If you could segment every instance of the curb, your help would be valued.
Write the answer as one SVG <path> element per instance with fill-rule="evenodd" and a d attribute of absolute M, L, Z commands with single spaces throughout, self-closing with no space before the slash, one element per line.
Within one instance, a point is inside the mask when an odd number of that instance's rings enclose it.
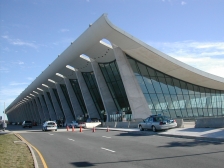
<path fill-rule="evenodd" d="M 24 141 L 18 136 L 14 133 L 13 132 L 14 135 L 27 145 L 32 155 L 34 162 L 34 166 L 35 168 L 39 168 L 37 160 L 33 150 L 31 146 Z"/>

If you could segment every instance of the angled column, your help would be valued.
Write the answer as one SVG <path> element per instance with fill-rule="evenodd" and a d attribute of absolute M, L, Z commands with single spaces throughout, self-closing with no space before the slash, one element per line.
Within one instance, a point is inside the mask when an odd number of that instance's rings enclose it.
<path fill-rule="evenodd" d="M 27 116 L 28 121 L 29 120 L 32 120 L 29 109 L 28 108 L 28 102 L 25 103 L 25 108 Z"/>
<path fill-rule="evenodd" d="M 69 97 L 71 102 L 75 117 L 77 118 L 78 116 L 82 116 L 83 114 L 82 110 L 75 94 L 71 84 L 68 78 L 64 77 L 64 81 L 66 85 L 66 87 L 68 91 Z"/>
<path fill-rule="evenodd" d="M 55 83 L 59 97 L 59 99 L 60 99 L 64 114 L 65 118 L 65 122 L 68 123 L 69 123 L 74 120 L 74 118 L 70 109 L 67 102 L 62 90 L 60 86 L 60 84 L 56 83 Z"/>
<path fill-rule="evenodd" d="M 28 107 L 31 119 L 31 121 L 34 121 L 35 119 L 34 113 L 32 108 L 31 101 L 30 99 L 28 102 Z"/>
<path fill-rule="evenodd" d="M 41 120 L 40 122 L 43 123 L 45 121 L 45 117 L 43 112 L 42 109 L 41 105 L 38 99 L 38 97 L 35 97 L 35 100 L 37 107 Z"/>
<path fill-rule="evenodd" d="M 61 108 L 59 104 L 62 102 L 58 102 L 54 92 L 52 88 L 48 88 L 52 101 L 54 108 L 55 109 L 56 119 L 61 120 L 64 118 L 64 115 Z"/>
<path fill-rule="evenodd" d="M 40 124 L 42 123 L 39 123 L 40 120 L 40 118 L 37 107 L 35 103 L 35 101 L 33 98 L 31 101 L 35 115 L 36 116 L 35 121 L 37 122 Z"/>
<path fill-rule="evenodd" d="M 108 117 L 107 116 L 107 120 L 109 120 L 109 116 L 112 114 L 113 114 L 117 111 L 118 111 L 115 104 L 113 99 L 111 95 L 107 85 L 105 81 L 104 77 L 97 62 L 93 59 L 91 59 L 91 63 L 94 73 L 97 83 L 99 90 L 104 106 L 105 109 Z"/>
<path fill-rule="evenodd" d="M 127 96 L 132 112 L 132 118 L 135 119 L 140 119 L 145 118 L 152 114 L 149 108 L 145 98 L 139 85 L 134 74 L 132 69 L 126 56 L 122 50 L 118 47 L 117 46 L 112 44 L 114 53 L 117 63 L 120 73 L 124 86 Z"/>
<path fill-rule="evenodd" d="M 49 113 L 50 119 L 51 120 L 56 120 L 57 119 L 55 113 L 54 109 L 50 101 L 46 91 L 43 91 L 43 93 L 46 103 L 47 108 Z"/>
<path fill-rule="evenodd" d="M 78 81 L 82 94 L 87 110 L 87 112 L 89 116 L 89 118 L 100 118 L 100 117 L 93 101 L 88 89 L 83 77 L 80 71 L 76 70 L 75 73 L 76 71 L 76 75 L 78 79 Z"/>
<path fill-rule="evenodd" d="M 38 94 L 38 95 L 42 109 L 45 117 L 45 120 L 49 120 L 50 118 L 48 110 L 44 100 L 42 96 L 44 96 L 42 94 Z"/>

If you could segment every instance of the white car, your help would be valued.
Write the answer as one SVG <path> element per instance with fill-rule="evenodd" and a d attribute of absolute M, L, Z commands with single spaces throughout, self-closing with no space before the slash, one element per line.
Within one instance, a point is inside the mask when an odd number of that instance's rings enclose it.
<path fill-rule="evenodd" d="M 42 131 L 54 130 L 57 131 L 57 125 L 55 121 L 48 121 L 44 122 L 44 123 L 42 127 Z"/>
<path fill-rule="evenodd" d="M 83 127 L 84 129 L 85 126 L 85 122 L 79 121 L 73 121 L 67 125 L 71 128 L 72 128 L 73 125 L 76 129 L 77 128 Z"/>

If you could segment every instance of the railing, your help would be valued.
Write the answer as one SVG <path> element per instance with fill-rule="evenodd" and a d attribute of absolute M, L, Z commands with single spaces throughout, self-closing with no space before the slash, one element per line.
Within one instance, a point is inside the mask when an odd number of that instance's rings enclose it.
<path fill-rule="evenodd" d="M 112 122 L 122 122 L 123 120 L 123 122 L 127 121 L 131 121 L 132 119 L 132 114 L 123 114 L 125 115 L 119 114 L 113 114 L 109 116 L 109 121 Z"/>

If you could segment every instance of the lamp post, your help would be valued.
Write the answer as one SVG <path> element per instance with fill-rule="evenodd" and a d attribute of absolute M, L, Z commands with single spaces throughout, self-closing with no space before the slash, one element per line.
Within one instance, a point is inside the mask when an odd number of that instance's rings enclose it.
<path fill-rule="evenodd" d="M 3 131 L 5 131 L 5 129 L 7 126 L 7 124 L 5 122 L 5 103 L 4 101 L 4 105 L 3 118 Z"/>

